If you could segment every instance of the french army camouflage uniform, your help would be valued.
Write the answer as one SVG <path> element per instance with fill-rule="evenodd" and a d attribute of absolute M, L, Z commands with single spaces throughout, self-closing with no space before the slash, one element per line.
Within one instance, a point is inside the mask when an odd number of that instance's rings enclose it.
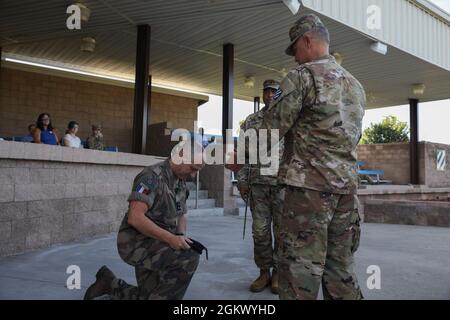
<path fill-rule="evenodd" d="M 135 272 L 138 286 L 133 286 L 120 279 L 114 280 L 112 286 L 112 298 L 117 299 L 164 299 L 177 300 L 182 299 L 199 262 L 199 254 L 192 250 L 174 250 L 165 243 L 144 235 L 127 223 L 128 214 L 126 214 L 120 227 L 117 240 L 119 254 L 125 262 L 135 267 Z M 140 201 L 146 203 L 149 207 L 146 216 L 163 229 L 175 234 L 177 229 L 177 219 L 182 215 L 187 213 L 186 201 L 188 196 L 188 192 L 185 181 L 174 176 L 168 160 L 152 166 L 148 167 L 138 174 L 133 183 L 133 189 L 127 201 Z"/>
<path fill-rule="evenodd" d="M 277 271 L 278 267 L 277 249 L 278 247 L 277 235 L 279 234 L 279 221 L 282 213 L 283 195 L 283 189 L 277 184 L 277 175 L 261 175 L 261 165 L 246 166 L 237 173 L 238 187 L 251 187 L 250 200 L 249 202 L 253 220 L 252 229 L 254 244 L 254 260 L 259 269 L 268 270 L 272 268 Z M 241 127 L 241 133 L 247 130 L 258 128 L 261 124 L 268 106 L 264 106 L 259 112 L 249 115 Z M 279 155 L 281 160 L 283 152 L 283 140 L 279 145 Z M 272 223 L 273 227 L 274 241 L 272 241 Z M 250 186 L 248 185 L 249 173 L 250 169 Z M 274 243 L 272 248 L 272 242 Z"/>
<path fill-rule="evenodd" d="M 356 147 L 361 136 L 361 128 L 365 105 L 365 92 L 360 83 L 330 56 L 325 56 L 317 60 L 299 66 L 291 71 L 283 81 L 273 103 L 265 114 L 262 129 L 280 129 L 280 137 L 285 136 L 285 149 L 284 158 L 279 171 L 279 182 L 286 185 L 284 206 L 281 222 L 279 255 L 280 259 L 280 299 L 316 299 L 321 281 L 325 299 L 361 299 L 362 295 L 356 278 L 353 255 L 359 246 L 360 224 L 356 194 L 358 182 L 356 166 Z M 308 15 L 301 18 L 291 30 L 290 34 L 292 42 L 286 53 L 293 55 L 292 46 L 304 33 L 318 26 L 324 26 L 316 15 Z"/>

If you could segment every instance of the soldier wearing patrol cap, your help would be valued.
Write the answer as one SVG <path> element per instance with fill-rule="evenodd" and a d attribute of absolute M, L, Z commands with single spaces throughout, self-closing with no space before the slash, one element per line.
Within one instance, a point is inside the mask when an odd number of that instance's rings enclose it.
<path fill-rule="evenodd" d="M 282 210 L 282 191 L 278 184 L 276 175 L 262 175 L 260 171 L 260 165 L 252 166 L 247 165 L 237 173 L 238 188 L 244 200 L 250 191 L 249 201 L 253 219 L 252 227 L 252 231 L 254 243 L 254 259 L 257 266 L 260 270 L 260 275 L 250 286 L 251 292 L 262 292 L 267 286 L 271 285 L 271 290 L 274 294 L 278 294 L 278 264 L 277 251 L 278 243 L 277 238 L 279 227 L 279 220 Z M 263 99 L 265 107 L 259 111 L 247 117 L 241 128 L 241 134 L 247 130 L 259 127 L 266 111 L 280 86 L 279 82 L 272 80 L 266 80 L 263 85 Z M 273 226 L 274 242 L 272 239 L 272 225 Z M 282 154 L 282 144 L 280 144 L 280 154 Z M 269 272 L 272 267 L 272 274 Z"/>
<path fill-rule="evenodd" d="M 285 137 L 284 157 L 279 170 L 278 181 L 286 186 L 283 211 L 280 224 L 279 269 L 280 299 L 316 299 L 321 283 L 324 299 L 361 299 L 362 295 L 355 272 L 354 254 L 359 245 L 360 229 L 360 220 L 357 195 L 358 177 L 356 163 L 356 148 L 361 136 L 362 122 L 366 101 L 363 86 L 329 54 L 329 32 L 317 15 L 310 14 L 300 18 L 290 30 L 290 44 L 286 51 L 288 55 L 294 56 L 299 66 L 292 70 L 282 82 L 274 101 L 266 112 L 260 129 L 279 129 L 280 138 Z M 239 170 L 238 164 L 227 168 Z"/>
<path fill-rule="evenodd" d="M 186 237 L 187 213 L 186 201 L 189 195 L 185 179 L 194 175 L 202 168 L 203 164 L 178 163 L 170 159 L 164 161 L 146 168 L 135 177 L 131 193 L 128 198 L 129 204 L 128 210 L 124 217 L 118 233 L 117 242 L 119 254 L 124 261 L 135 268 L 137 286 L 127 284 L 124 280 L 117 278 L 105 265 L 96 273 L 96 282 L 87 289 L 84 299 L 88 300 L 107 294 L 114 300 L 182 300 L 199 262 L 199 254 L 191 249 L 192 241 Z"/>

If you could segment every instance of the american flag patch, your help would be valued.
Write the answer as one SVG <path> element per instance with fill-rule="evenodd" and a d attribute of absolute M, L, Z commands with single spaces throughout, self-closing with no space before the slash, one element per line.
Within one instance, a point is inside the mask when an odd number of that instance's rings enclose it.
<path fill-rule="evenodd" d="M 273 100 L 277 100 L 283 93 L 282 89 L 280 87 L 275 93 L 273 97 Z"/>
<path fill-rule="evenodd" d="M 148 195 L 150 190 L 149 189 L 145 184 L 141 183 L 136 187 L 136 192 L 143 194 Z"/>

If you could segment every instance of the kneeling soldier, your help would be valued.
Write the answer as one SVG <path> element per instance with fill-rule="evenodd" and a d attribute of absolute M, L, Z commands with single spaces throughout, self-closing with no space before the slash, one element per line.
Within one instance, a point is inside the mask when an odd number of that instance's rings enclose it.
<path fill-rule="evenodd" d="M 134 180 L 132 191 L 128 199 L 129 203 L 129 209 L 124 218 L 120 227 L 117 240 L 119 254 L 125 262 L 135 267 L 137 286 L 133 286 L 118 278 L 104 265 L 96 274 L 96 282 L 87 289 L 84 299 L 92 299 L 108 293 L 112 299 L 160 299 L 179 300 L 183 298 L 199 262 L 199 254 L 190 248 L 191 240 L 186 237 L 187 213 L 186 202 L 188 195 L 185 179 L 196 174 L 204 166 L 197 164 L 175 164 L 171 159 L 167 160 L 144 169 Z"/>

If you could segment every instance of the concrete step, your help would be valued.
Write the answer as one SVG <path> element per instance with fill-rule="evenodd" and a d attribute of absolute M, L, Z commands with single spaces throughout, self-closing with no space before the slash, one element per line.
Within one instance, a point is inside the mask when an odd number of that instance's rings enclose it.
<path fill-rule="evenodd" d="M 235 199 L 237 207 L 244 208 L 245 208 L 245 201 L 239 196 L 240 197 L 235 197 Z"/>
<path fill-rule="evenodd" d="M 201 209 L 215 208 L 216 206 L 216 200 L 214 199 L 199 199 L 198 202 L 198 208 Z M 187 202 L 187 205 L 188 209 L 194 209 L 195 207 L 195 199 L 191 200 L 190 198 Z"/>
<path fill-rule="evenodd" d="M 194 182 L 189 181 L 187 182 L 186 183 L 186 184 L 189 190 L 191 191 L 191 190 L 195 191 L 196 189 L 196 183 Z M 201 190 L 201 183 L 199 189 Z"/>
<path fill-rule="evenodd" d="M 207 208 L 205 209 L 189 209 L 188 212 L 188 218 L 191 217 L 202 217 L 219 216 L 223 216 L 223 208 Z"/>
<path fill-rule="evenodd" d="M 208 190 L 199 190 L 199 199 L 208 199 Z M 194 190 L 189 190 L 189 199 L 187 200 L 195 200 L 196 198 L 196 191 Z"/>

